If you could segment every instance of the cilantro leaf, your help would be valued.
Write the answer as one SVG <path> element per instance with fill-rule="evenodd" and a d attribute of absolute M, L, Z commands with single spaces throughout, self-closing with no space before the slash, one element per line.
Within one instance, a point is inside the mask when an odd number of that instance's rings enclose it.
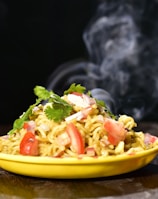
<path fill-rule="evenodd" d="M 37 86 L 34 88 L 34 92 L 37 97 L 43 100 L 45 100 L 49 99 L 49 98 L 53 92 L 52 91 L 48 91 L 48 90 L 41 86 Z"/>
<path fill-rule="evenodd" d="M 43 101 L 47 100 L 52 103 L 52 108 L 48 108 L 45 110 L 46 116 L 49 118 L 47 119 L 52 119 L 55 121 L 60 121 L 70 114 L 72 110 L 72 108 L 65 100 L 61 99 L 61 97 L 57 95 L 52 91 L 48 91 L 48 90 L 41 86 L 35 86 L 34 90 L 34 94 L 39 98 L 37 100 L 36 98 L 36 103 L 35 103 L 28 108 L 27 111 L 22 114 L 19 118 L 14 121 L 13 125 L 13 129 L 11 129 L 8 133 L 8 134 L 12 134 L 16 132 L 16 130 L 20 130 L 22 128 L 25 121 L 28 121 L 32 113 L 33 108 L 39 104 Z"/>
<path fill-rule="evenodd" d="M 69 115 L 70 115 L 71 111 L 72 110 L 70 106 L 66 106 L 56 103 L 54 104 L 51 105 L 53 106 L 49 106 L 45 109 L 45 113 L 48 119 L 52 120 L 52 118 L 55 122 L 59 122 L 63 119 Z"/>
<path fill-rule="evenodd" d="M 48 119 L 53 119 L 53 120 L 58 122 L 62 120 L 66 117 L 69 116 L 72 110 L 72 106 L 69 104 L 59 96 L 56 94 L 52 93 L 51 97 L 50 95 L 49 103 L 50 101 L 52 106 L 48 106 L 45 110 L 45 113 Z"/>
<path fill-rule="evenodd" d="M 116 117 L 108 108 L 104 101 L 103 100 L 99 100 L 95 99 L 98 106 L 99 106 L 103 107 L 105 111 L 111 118 L 115 119 Z"/>
<path fill-rule="evenodd" d="M 68 106 L 70 106 L 66 101 L 61 98 L 61 97 L 54 93 L 53 92 L 49 99 L 49 103 L 50 102 L 61 104 Z"/>
<path fill-rule="evenodd" d="M 32 109 L 41 102 L 41 99 L 37 99 L 35 104 L 31 105 L 27 110 L 27 111 L 22 114 L 19 118 L 14 121 L 13 125 L 13 129 L 11 129 L 8 133 L 8 134 L 12 134 L 13 133 L 17 130 L 21 129 L 25 121 L 29 120 L 29 117 L 32 113 Z"/>
<path fill-rule="evenodd" d="M 34 94 L 39 98 L 35 100 L 37 101 L 36 102 L 28 108 L 26 112 L 25 112 L 17 119 L 13 122 L 13 129 L 11 129 L 8 133 L 8 134 L 12 134 L 17 130 L 21 129 L 25 121 L 29 120 L 29 117 L 32 113 L 33 108 L 38 105 L 41 101 L 46 100 L 49 98 L 52 93 L 52 91 L 49 91 L 44 88 L 45 87 L 39 86 L 35 86 L 34 90 Z"/>
<path fill-rule="evenodd" d="M 8 132 L 8 134 L 11 134 L 16 132 L 16 130 L 20 130 L 22 128 L 25 121 L 28 121 L 32 113 L 33 108 L 38 105 L 43 101 L 47 101 L 51 104 L 44 109 L 45 113 L 48 119 L 52 120 L 52 118 L 55 122 L 59 122 L 63 120 L 63 119 L 71 114 L 73 107 L 69 104 L 59 96 L 52 91 L 49 91 L 45 88 L 41 86 L 35 86 L 34 90 L 34 94 L 39 98 L 37 98 L 35 103 L 29 107 L 27 111 L 22 114 L 19 118 L 14 121 L 13 125 L 13 129 Z M 72 83 L 74 84 L 71 84 L 70 88 L 64 92 L 65 95 L 73 92 L 84 93 L 86 90 L 87 89 L 79 84 Z M 114 116 L 107 108 L 103 101 L 101 101 L 97 100 L 97 104 L 100 106 L 104 107 L 106 112 L 112 117 L 114 117 Z M 86 94 L 89 94 L 90 96 L 90 92 Z"/>
<path fill-rule="evenodd" d="M 103 100 L 99 100 L 95 99 L 98 105 L 103 106 L 101 107 L 106 107 L 105 102 Z"/>
<path fill-rule="evenodd" d="M 72 83 L 68 90 L 67 90 L 63 93 L 66 95 L 70 93 L 76 92 L 80 93 L 84 93 L 86 90 L 87 89 L 79 84 L 76 85 L 74 82 L 73 85 Z"/>

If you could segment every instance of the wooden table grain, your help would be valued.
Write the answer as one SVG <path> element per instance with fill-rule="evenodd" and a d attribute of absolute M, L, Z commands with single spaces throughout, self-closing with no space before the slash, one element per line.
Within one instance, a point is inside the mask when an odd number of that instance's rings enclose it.
<path fill-rule="evenodd" d="M 88 199 L 92 198 L 103 199 L 103 198 L 114 199 L 112 198 L 120 199 L 124 198 L 129 199 L 143 198 L 144 199 L 148 198 L 157 199 L 158 197 L 158 165 L 153 164 L 149 164 L 143 168 L 136 171 L 130 173 L 112 177 L 108 177 L 91 179 L 75 179 L 71 180 L 57 179 L 44 179 L 22 176 L 10 173 L 4 170 L 0 170 L 0 198 L 11 199 L 33 199 L 38 198 L 42 199 L 46 198 L 63 199 Z"/>

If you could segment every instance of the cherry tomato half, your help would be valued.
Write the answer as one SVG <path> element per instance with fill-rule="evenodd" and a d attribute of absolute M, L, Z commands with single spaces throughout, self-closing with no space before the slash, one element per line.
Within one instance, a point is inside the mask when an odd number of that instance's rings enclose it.
<path fill-rule="evenodd" d="M 73 149 L 78 153 L 76 154 L 84 154 L 84 144 L 83 139 L 81 135 L 81 134 L 77 128 L 73 123 L 69 123 L 67 126 L 66 131 L 67 132 L 69 136 L 71 141 L 71 145 Z"/>
<path fill-rule="evenodd" d="M 122 123 L 117 122 L 119 121 L 115 121 L 111 119 L 106 118 L 108 119 L 105 120 L 104 127 L 108 135 L 108 141 L 113 145 L 117 145 L 120 141 L 124 141 L 125 137 L 127 132 Z"/>
<path fill-rule="evenodd" d="M 20 144 L 20 154 L 25 155 L 37 156 L 39 154 L 38 147 L 38 141 L 35 137 L 35 134 L 31 132 L 27 132 L 24 136 Z"/>

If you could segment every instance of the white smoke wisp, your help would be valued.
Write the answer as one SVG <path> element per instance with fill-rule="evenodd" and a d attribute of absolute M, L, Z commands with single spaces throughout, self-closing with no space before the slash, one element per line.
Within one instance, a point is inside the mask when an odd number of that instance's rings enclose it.
<path fill-rule="evenodd" d="M 95 17 L 91 21 L 85 30 L 83 35 L 83 39 L 88 52 L 89 58 L 96 66 L 88 75 L 90 77 L 96 79 L 96 86 L 108 92 L 115 101 L 115 105 L 117 106 L 118 112 L 126 113 L 132 115 L 137 120 L 141 120 L 154 109 L 157 104 L 158 95 L 156 93 L 158 88 L 157 86 L 158 62 L 155 58 L 151 60 L 156 49 L 153 50 L 153 42 L 152 38 L 147 38 L 142 32 L 138 23 L 142 16 L 138 15 L 138 10 L 135 11 L 131 4 L 122 4 L 115 6 L 113 1 L 111 4 L 104 2 L 99 6 Z"/>
<path fill-rule="evenodd" d="M 133 116 L 138 121 L 148 117 L 149 119 L 158 118 L 158 115 L 155 110 L 158 105 L 158 35 L 158 14 L 156 15 L 158 7 L 158 2 L 155 0 L 152 1 L 140 0 L 138 5 L 137 0 L 122 0 L 118 1 L 112 0 L 101 1 L 98 7 L 95 15 L 91 20 L 83 32 L 83 39 L 88 56 L 87 60 L 78 60 L 75 62 L 71 62 L 64 64 L 57 69 L 51 76 L 48 83 L 48 88 L 57 89 L 59 92 L 65 89 L 72 83 L 80 83 L 88 89 L 92 91 L 94 97 L 103 99 L 112 111 L 117 114 L 127 114 Z"/>

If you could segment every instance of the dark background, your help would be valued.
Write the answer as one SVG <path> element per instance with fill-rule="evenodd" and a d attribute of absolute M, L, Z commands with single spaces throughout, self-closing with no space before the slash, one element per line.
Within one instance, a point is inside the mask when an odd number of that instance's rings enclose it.
<path fill-rule="evenodd" d="M 37 85 L 41 85 L 45 86 L 48 76 L 61 64 L 67 61 L 82 57 L 86 57 L 85 47 L 82 38 L 82 34 L 85 27 L 91 18 L 93 16 L 98 3 L 96 0 L 66 0 L 38 1 L 26 0 L 18 1 L 0 0 L 0 66 L 1 70 L 0 75 L 0 123 L 11 123 L 29 107 L 29 105 L 35 103 L 35 97 L 33 93 L 33 88 Z"/>
<path fill-rule="evenodd" d="M 155 65 L 157 72 L 156 70 L 155 76 L 158 72 L 157 67 L 158 62 L 157 57 L 158 42 L 157 37 L 158 29 L 157 20 L 158 16 L 157 12 L 158 4 L 158 0 L 121 0 L 117 1 L 113 0 L 44 0 L 46 1 L 24 0 L 20 1 L 14 0 L 0 0 L 0 85 L 0 124 L 12 124 L 14 120 L 20 116 L 29 106 L 35 102 L 35 96 L 32 89 L 37 85 L 46 86 L 50 75 L 61 65 L 70 61 L 78 59 L 88 59 L 89 57 L 83 38 L 83 32 L 95 15 L 97 9 L 101 2 L 106 2 L 108 6 L 106 12 L 108 13 L 111 9 L 111 4 L 117 9 L 119 5 L 127 4 L 131 6 L 136 13 L 132 14 L 138 23 L 138 27 L 143 35 L 147 40 L 145 49 L 146 57 L 149 57 L 148 62 L 152 62 L 151 66 Z M 157 121 L 158 117 L 158 102 L 157 93 L 155 93 L 156 97 L 154 109 L 143 119 L 148 120 Z M 153 100 L 150 95 L 145 95 L 145 99 L 149 102 L 149 110 L 153 103 Z M 127 101 L 123 99 L 123 104 Z M 147 112 L 146 107 L 143 109 Z M 151 76 L 149 71 L 149 76 Z"/>

